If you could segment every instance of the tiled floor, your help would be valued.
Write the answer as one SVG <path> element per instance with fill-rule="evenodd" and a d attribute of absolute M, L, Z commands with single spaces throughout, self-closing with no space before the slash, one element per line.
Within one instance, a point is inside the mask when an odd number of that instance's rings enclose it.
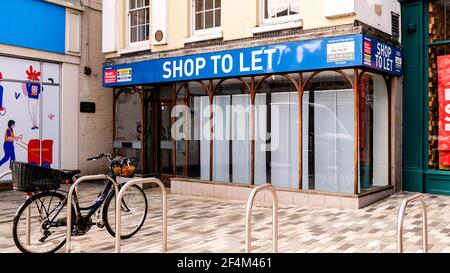
<path fill-rule="evenodd" d="M 360 210 L 316 209 L 282 206 L 279 211 L 279 252 L 396 252 L 396 224 L 399 205 L 406 194 L 398 194 Z M 245 203 L 237 201 L 225 201 L 196 197 L 176 195 L 168 195 L 168 252 L 243 252 L 245 236 Z M 145 225 L 139 233 L 132 238 L 123 241 L 122 252 L 161 252 L 161 200 L 156 189 L 147 190 L 149 202 L 149 211 Z M 427 195 L 426 199 L 428 207 L 429 223 L 429 252 L 450 252 L 450 197 Z M 15 211 L 23 200 L 23 193 L 10 192 L 0 192 L 0 252 L 17 252 L 11 233 L 12 225 L 11 221 Z M 272 252 L 271 232 L 271 207 L 255 207 L 253 213 L 253 242 L 254 252 Z M 72 238 L 73 252 L 114 252 L 114 240 L 105 230 L 94 227 L 87 235 Z M 420 252 L 422 243 L 421 234 L 421 214 L 417 204 L 409 206 L 405 223 L 405 252 Z M 94 198 L 99 186 L 83 185 L 84 189 L 80 189 L 85 198 Z"/>

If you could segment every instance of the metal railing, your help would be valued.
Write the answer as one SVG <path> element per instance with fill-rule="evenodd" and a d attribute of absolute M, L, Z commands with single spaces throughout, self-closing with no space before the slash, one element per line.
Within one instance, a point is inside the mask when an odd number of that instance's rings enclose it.
<path fill-rule="evenodd" d="M 144 179 L 136 179 L 128 181 L 125 185 L 123 185 L 120 191 L 116 200 L 116 208 L 121 208 L 122 200 L 126 190 L 132 185 L 141 184 L 156 184 L 160 187 L 162 195 L 162 235 L 163 239 L 162 244 L 162 252 L 167 252 L 167 195 L 165 187 L 163 183 L 159 179 L 155 178 L 148 178 Z M 116 239 L 116 253 L 120 253 L 121 247 L 121 209 L 116 209 L 116 231 L 115 229 Z M 120 236 L 117 235 L 120 234 Z"/>
<path fill-rule="evenodd" d="M 256 195 L 258 192 L 266 189 L 271 191 L 272 196 L 273 218 L 273 231 L 272 229 L 273 235 L 273 252 L 276 253 L 278 252 L 278 199 L 276 189 L 270 184 L 265 184 L 255 188 L 251 193 L 248 200 L 246 210 L 246 230 L 245 245 L 245 249 L 246 253 L 251 253 L 251 239 L 252 225 L 251 221 L 252 211 L 253 206 Z"/>
<path fill-rule="evenodd" d="M 66 253 L 70 253 L 71 251 L 71 238 L 72 228 L 71 230 L 72 222 L 72 197 L 74 193 L 75 190 L 80 183 L 88 181 L 101 180 L 108 180 L 112 182 L 115 194 L 116 197 L 118 195 L 119 189 L 118 184 L 114 179 L 109 176 L 105 175 L 93 175 L 89 176 L 84 176 L 77 179 L 71 187 L 67 196 L 67 217 L 66 224 L 67 222 L 66 231 Z M 116 220 L 116 225 L 117 223 L 117 218 Z"/>
<path fill-rule="evenodd" d="M 397 226 L 397 239 L 398 253 L 403 253 L 403 226 L 406 208 L 409 203 L 413 201 L 419 200 L 421 205 L 423 225 L 423 252 L 426 253 L 428 252 L 428 233 L 427 214 L 427 210 L 424 196 L 421 194 L 416 194 L 403 200 L 399 212 Z"/>
<path fill-rule="evenodd" d="M 0 175 L 0 179 L 1 179 L 6 176 L 9 175 L 13 174 L 12 173 L 12 171 L 10 170 L 5 172 L 1 174 Z"/>
<path fill-rule="evenodd" d="M 27 223 L 26 229 L 26 233 L 27 245 L 30 245 L 31 243 L 31 206 L 29 206 L 27 207 L 26 216 L 26 225 Z M 10 170 L 0 174 L 0 180 L 4 177 L 8 175 L 12 175 L 12 171 Z M 32 195 L 27 194 L 27 201 L 31 196 Z"/>

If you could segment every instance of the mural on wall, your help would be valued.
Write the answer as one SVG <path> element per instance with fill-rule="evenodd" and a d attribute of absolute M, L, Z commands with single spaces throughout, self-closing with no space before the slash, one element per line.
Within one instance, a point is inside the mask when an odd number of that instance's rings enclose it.
<path fill-rule="evenodd" d="M 31 129 L 34 130 L 38 129 L 38 120 L 39 100 L 39 96 L 41 92 L 40 77 L 39 79 L 41 73 L 35 70 L 31 64 L 28 71 L 26 71 L 27 79 L 31 82 L 23 83 L 22 86 L 22 90 L 25 96 L 28 97 L 28 109 L 31 120 L 32 125 Z"/>
<path fill-rule="evenodd" d="M 3 77 L 1 71 L 0 73 L 0 116 L 4 116 L 6 113 L 6 108 L 3 107 L 3 90 L 4 90 L 1 84 L 2 80 Z"/>
<path fill-rule="evenodd" d="M 8 171 L 13 161 L 19 161 L 51 168 L 59 168 L 59 137 L 60 125 L 59 121 L 60 105 L 60 65 L 58 64 L 0 56 L 0 131 L 4 135 L 0 150 L 0 172 Z"/>
<path fill-rule="evenodd" d="M 6 163 L 8 160 L 9 162 L 9 167 L 12 167 L 12 164 L 15 160 L 15 155 L 14 142 L 17 141 L 21 140 L 23 136 L 21 135 L 16 137 L 14 133 L 15 121 L 13 120 L 9 120 L 8 122 L 8 126 L 5 133 L 4 140 L 3 150 L 4 152 L 4 156 L 0 161 L 0 167 Z"/>

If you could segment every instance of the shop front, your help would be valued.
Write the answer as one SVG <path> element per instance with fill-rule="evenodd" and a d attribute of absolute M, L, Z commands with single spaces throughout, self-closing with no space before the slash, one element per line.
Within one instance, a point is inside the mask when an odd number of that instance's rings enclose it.
<path fill-rule="evenodd" d="M 270 183 L 278 189 L 282 200 L 292 203 L 303 198 L 310 205 L 328 202 L 330 206 L 359 208 L 386 196 L 394 191 L 391 169 L 392 156 L 391 133 L 392 122 L 391 99 L 393 82 L 399 79 L 403 72 L 403 52 L 398 48 L 362 34 L 289 42 L 188 55 L 110 64 L 103 67 L 104 86 L 114 88 L 115 96 L 115 119 L 114 145 L 116 153 L 139 157 L 139 173 L 144 176 L 157 176 L 172 186 L 172 192 L 229 199 L 243 199 L 253 186 Z"/>
<path fill-rule="evenodd" d="M 403 42 L 405 49 L 404 121 L 404 190 L 439 194 L 450 194 L 450 133 L 449 116 L 450 110 L 449 106 L 450 94 L 450 20 L 450 0 L 440 0 L 438 1 L 401 1 L 403 15 Z"/>

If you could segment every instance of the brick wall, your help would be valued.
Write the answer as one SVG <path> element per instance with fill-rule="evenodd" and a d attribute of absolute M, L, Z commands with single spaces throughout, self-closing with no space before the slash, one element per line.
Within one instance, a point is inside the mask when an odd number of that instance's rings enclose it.
<path fill-rule="evenodd" d="M 102 24 L 101 5 L 101 0 L 85 1 L 86 11 L 82 13 L 81 50 L 81 58 L 79 84 L 79 101 L 94 102 L 96 105 L 96 113 L 79 113 L 79 167 L 83 174 L 91 174 L 104 173 L 106 166 L 106 160 L 87 162 L 85 158 L 101 153 L 112 153 L 113 117 L 113 89 L 102 88 L 102 75 L 101 70 L 104 59 L 101 49 L 102 44 L 101 29 Z M 90 67 L 92 70 L 91 75 L 84 75 L 84 66 Z"/>

